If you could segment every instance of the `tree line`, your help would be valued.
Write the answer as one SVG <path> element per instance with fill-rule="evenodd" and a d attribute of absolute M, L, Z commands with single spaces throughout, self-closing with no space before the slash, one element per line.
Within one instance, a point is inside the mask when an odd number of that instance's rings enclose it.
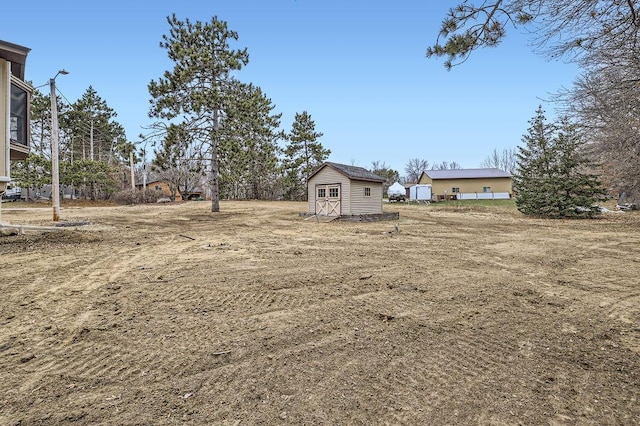
<path fill-rule="evenodd" d="M 149 83 L 148 90 L 151 98 L 149 116 L 155 120 L 135 143 L 127 139 L 123 126 L 116 121 L 118 115 L 91 86 L 76 102 L 67 104 L 64 99 L 57 98 L 60 133 L 60 182 L 77 196 L 92 199 L 106 199 L 131 187 L 129 167 L 146 159 L 148 144 L 153 148 L 151 167 L 137 167 L 137 172 L 150 172 L 158 179 L 168 184 L 172 197 L 178 194 L 189 194 L 205 187 L 209 188 L 213 211 L 219 211 L 219 199 L 274 199 L 305 200 L 307 196 L 307 181 L 312 172 L 329 157 L 330 153 L 320 142 L 322 135 L 308 111 L 297 112 L 289 132 L 280 129 L 282 115 L 275 112 L 274 104 L 261 88 L 238 79 L 239 72 L 250 61 L 247 49 L 237 49 L 232 46 L 239 38 L 237 33 L 229 29 L 227 23 L 214 17 L 208 22 L 181 20 L 174 15 L 167 18 L 169 32 L 163 36 L 160 44 L 174 64 L 173 68 Z M 35 89 L 31 110 L 31 153 L 27 160 L 13 164 L 13 175 L 19 186 L 26 188 L 28 197 L 38 197 L 39 189 L 51 183 L 51 159 L 50 98 Z M 413 175 L 402 177 L 383 162 L 374 161 L 370 169 L 386 179 L 385 188 L 395 182 L 417 180 L 421 172 L 429 167 L 427 160 L 415 160 Z M 435 169 L 460 168 L 457 162 L 442 162 L 431 165 Z"/>
<path fill-rule="evenodd" d="M 124 128 L 113 119 L 118 115 L 90 86 L 78 101 L 68 104 L 58 97 L 57 102 L 60 133 L 59 137 L 60 173 L 60 183 L 79 196 L 92 199 L 107 198 L 120 189 L 123 182 L 123 168 L 129 158 L 129 154 L 135 150 L 134 145 L 126 139 Z M 30 134 L 30 153 L 25 161 L 11 162 L 12 179 L 23 189 L 27 198 L 32 199 L 41 196 L 42 188 L 51 183 L 51 102 L 50 95 L 45 95 L 35 88 L 31 101 Z"/>
<path fill-rule="evenodd" d="M 61 182 L 87 198 L 106 198 L 129 185 L 127 168 L 148 154 L 139 147 L 151 143 L 154 148 L 153 168 L 175 189 L 187 192 L 199 184 L 211 188 L 212 211 L 219 211 L 219 198 L 305 199 L 308 175 L 331 154 L 319 141 L 322 136 L 308 112 L 296 113 L 290 132 L 280 130 L 281 114 L 276 113 L 274 104 L 258 86 L 240 81 L 236 76 L 249 61 L 247 49 L 234 49 L 239 35 L 215 16 L 208 22 L 181 20 L 173 15 L 167 18 L 169 27 L 160 44 L 175 65 L 147 85 L 151 98 L 149 116 L 156 120 L 136 144 L 128 140 L 121 125 L 115 119 L 117 115 L 91 86 L 78 101 L 67 105 L 59 101 L 61 156 Z M 637 90 L 640 77 L 638 34 L 640 12 L 636 3 L 595 0 L 496 0 L 475 6 L 465 1 L 451 9 L 444 21 L 437 42 L 427 50 L 427 56 L 446 57 L 445 66 L 451 68 L 465 61 L 476 48 L 497 46 L 505 36 L 507 26 L 530 26 L 545 54 L 555 57 L 567 57 L 581 65 L 582 73 L 572 88 L 557 95 L 564 108 L 561 128 L 570 121 L 573 144 L 556 143 L 560 136 L 550 137 L 556 153 L 571 149 L 589 161 L 575 160 L 573 167 L 585 173 L 597 163 L 599 172 L 609 191 L 640 191 Z M 12 165 L 13 174 L 21 187 L 37 188 L 50 180 L 50 149 L 49 98 L 36 91 L 32 100 L 32 153 L 27 160 Z M 526 134 L 518 150 L 493 151 L 481 165 L 500 168 L 512 172 L 516 178 L 516 190 L 527 183 L 522 174 L 535 151 L 529 148 Z M 404 180 L 384 163 L 374 162 L 371 168 L 390 182 L 394 180 L 416 181 L 429 164 L 425 159 L 410 159 L 406 166 Z M 435 163 L 431 168 L 460 168 L 456 162 Z"/>
<path fill-rule="evenodd" d="M 259 87 L 239 80 L 234 74 L 249 62 L 247 49 L 233 49 L 231 43 L 238 40 L 238 34 L 228 28 L 227 23 L 215 17 L 209 22 L 192 22 L 172 16 L 167 18 L 169 32 L 163 36 L 160 44 L 174 64 L 174 68 L 148 84 L 151 100 L 150 117 L 156 120 L 135 144 L 127 139 L 123 127 L 116 121 L 117 113 L 90 86 L 78 101 L 68 104 L 57 98 L 60 133 L 60 182 L 78 196 L 94 199 L 105 199 L 131 187 L 129 168 L 147 157 L 146 146 L 150 143 L 154 149 L 151 170 L 171 187 L 172 192 L 189 193 L 199 186 L 209 186 L 213 211 L 219 211 L 219 199 L 283 199 L 300 200 L 306 198 L 306 180 L 315 168 L 329 157 L 330 150 L 324 148 L 319 140 L 323 134 L 316 130 L 315 122 L 307 111 L 296 113 L 290 132 L 280 131 L 281 114 L 276 113 L 274 104 Z M 12 166 L 12 175 L 17 184 L 27 190 L 27 198 L 39 197 L 40 189 L 51 182 L 51 157 L 50 98 L 36 89 L 32 98 L 31 113 L 31 153 L 25 161 L 15 162 Z"/>

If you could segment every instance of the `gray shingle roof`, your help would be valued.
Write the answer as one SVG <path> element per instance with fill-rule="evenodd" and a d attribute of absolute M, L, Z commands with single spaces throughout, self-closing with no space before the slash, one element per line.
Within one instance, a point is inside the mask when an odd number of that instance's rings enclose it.
<path fill-rule="evenodd" d="M 478 169 L 464 169 L 442 170 L 429 170 L 424 172 L 427 176 L 433 180 L 448 179 L 461 179 L 484 178 L 510 178 L 511 174 L 505 171 L 495 168 L 482 168 Z"/>
<path fill-rule="evenodd" d="M 353 180 L 369 181 L 376 182 L 384 182 L 387 180 L 361 167 L 346 165 L 335 163 L 329 162 L 325 162 L 309 177 L 311 177 L 317 173 L 323 168 L 328 166 L 334 169 L 340 173 L 344 175 Z"/>

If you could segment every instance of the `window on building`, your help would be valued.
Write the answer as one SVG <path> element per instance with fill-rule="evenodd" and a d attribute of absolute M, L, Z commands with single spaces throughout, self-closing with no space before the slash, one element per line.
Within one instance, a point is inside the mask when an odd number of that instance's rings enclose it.
<path fill-rule="evenodd" d="M 371 195 L 371 188 L 369 187 L 365 187 L 364 190 L 364 196 L 366 197 L 370 197 Z"/>
<path fill-rule="evenodd" d="M 155 190 L 162 190 L 162 189 L 160 185 L 155 185 Z"/>
<path fill-rule="evenodd" d="M 28 119 L 27 115 L 29 98 L 28 93 L 25 89 L 12 82 L 11 87 L 10 118 L 10 138 L 12 143 L 28 146 Z"/>
<path fill-rule="evenodd" d="M 326 188 L 318 188 L 317 193 L 317 198 L 325 198 L 326 196 Z"/>
<path fill-rule="evenodd" d="M 453 187 L 451 192 L 454 193 L 458 193 L 460 192 L 460 188 L 458 187 Z"/>
<path fill-rule="evenodd" d="M 483 192 L 485 193 L 487 193 L 491 192 L 491 187 L 487 186 L 486 186 L 484 187 L 483 188 Z"/>
<path fill-rule="evenodd" d="M 335 187 L 331 187 L 333 188 L 329 188 L 329 197 L 332 198 L 338 198 L 339 196 L 339 188 Z"/>

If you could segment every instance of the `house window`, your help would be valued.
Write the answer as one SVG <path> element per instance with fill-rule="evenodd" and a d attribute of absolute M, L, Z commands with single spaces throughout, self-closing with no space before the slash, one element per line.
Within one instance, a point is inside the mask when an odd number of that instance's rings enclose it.
<path fill-rule="evenodd" d="M 486 193 L 492 192 L 491 191 L 491 187 L 486 186 L 484 187 L 483 188 L 483 192 Z"/>
<path fill-rule="evenodd" d="M 325 198 L 326 196 L 326 188 L 318 188 L 317 193 L 317 198 Z"/>
<path fill-rule="evenodd" d="M 159 185 L 155 185 L 155 190 L 159 191 L 162 190 L 161 186 Z"/>
<path fill-rule="evenodd" d="M 339 196 L 339 188 L 335 187 L 331 187 L 333 188 L 329 188 L 329 197 L 332 198 L 338 198 Z"/>
<path fill-rule="evenodd" d="M 451 192 L 454 193 L 458 193 L 460 192 L 460 188 L 458 187 L 453 187 Z"/>
<path fill-rule="evenodd" d="M 365 187 L 364 190 L 364 196 L 366 197 L 370 197 L 371 195 L 371 188 L 369 187 Z"/>
<path fill-rule="evenodd" d="M 27 112 L 29 96 L 27 91 L 16 84 L 11 83 L 10 121 L 10 139 L 12 143 L 28 146 L 28 127 Z"/>

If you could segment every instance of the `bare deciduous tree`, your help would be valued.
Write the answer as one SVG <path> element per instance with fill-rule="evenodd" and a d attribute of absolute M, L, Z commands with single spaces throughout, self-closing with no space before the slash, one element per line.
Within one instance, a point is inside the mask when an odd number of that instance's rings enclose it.
<path fill-rule="evenodd" d="M 423 171 L 428 170 L 429 163 L 427 160 L 416 158 L 412 158 L 406 163 L 404 171 L 405 171 L 405 179 L 407 183 L 417 183 L 419 178 Z"/>
<path fill-rule="evenodd" d="M 514 173 L 517 165 L 516 149 L 512 148 L 505 148 L 501 151 L 495 149 L 480 163 L 480 167 L 485 168 L 497 168 L 501 170 L 506 171 L 512 174 Z"/>
<path fill-rule="evenodd" d="M 462 168 L 460 164 L 455 161 L 451 162 L 443 161 L 439 163 L 435 163 L 432 167 L 432 170 L 458 170 Z"/>
<path fill-rule="evenodd" d="M 637 95 L 640 88 L 640 65 L 637 60 L 630 58 L 626 66 L 610 64 L 585 73 L 576 81 L 572 90 L 566 93 L 564 98 L 568 113 L 581 123 L 583 136 L 589 141 L 588 149 L 601 168 L 602 178 L 611 192 L 616 193 L 640 194 L 640 100 Z"/>

